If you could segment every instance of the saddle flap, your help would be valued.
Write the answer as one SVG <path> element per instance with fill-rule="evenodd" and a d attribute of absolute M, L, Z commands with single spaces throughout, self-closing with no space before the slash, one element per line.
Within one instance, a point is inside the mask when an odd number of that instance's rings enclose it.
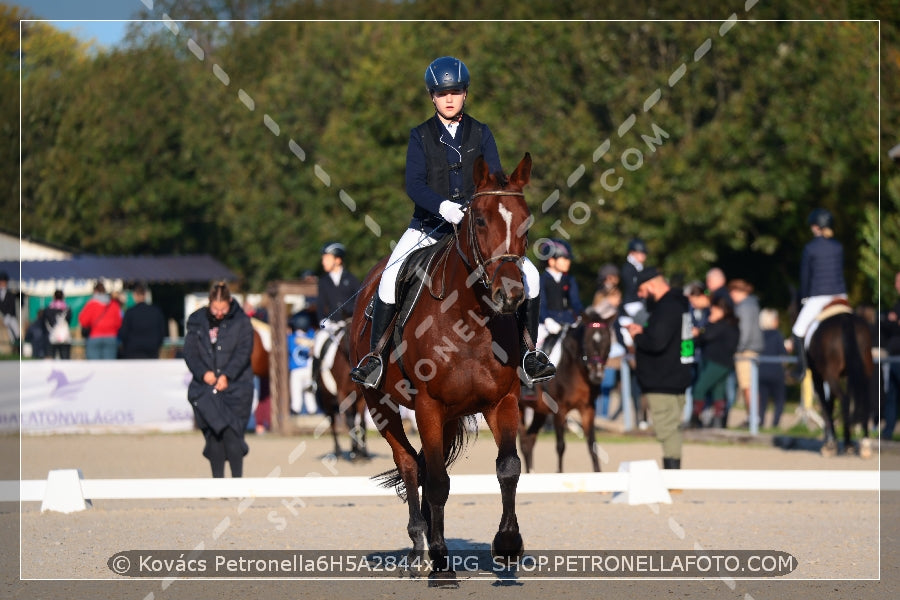
<path fill-rule="evenodd" d="M 406 258 L 397 277 L 396 294 L 399 309 L 396 327 L 402 330 L 421 294 L 426 285 L 431 289 L 433 280 L 437 271 L 438 258 L 449 246 L 450 242 L 454 239 L 452 235 L 447 235 L 431 245 L 414 251 Z"/>

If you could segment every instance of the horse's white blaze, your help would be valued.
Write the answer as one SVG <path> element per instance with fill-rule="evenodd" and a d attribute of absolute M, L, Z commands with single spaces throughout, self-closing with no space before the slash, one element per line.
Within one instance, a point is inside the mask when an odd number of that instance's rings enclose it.
<path fill-rule="evenodd" d="M 513 214 L 501 203 L 499 203 L 498 206 L 499 213 L 506 224 L 507 228 L 506 238 L 505 243 L 506 247 L 505 251 L 508 253 L 510 249 L 511 245 L 511 235 L 512 237 L 511 227 Z"/>

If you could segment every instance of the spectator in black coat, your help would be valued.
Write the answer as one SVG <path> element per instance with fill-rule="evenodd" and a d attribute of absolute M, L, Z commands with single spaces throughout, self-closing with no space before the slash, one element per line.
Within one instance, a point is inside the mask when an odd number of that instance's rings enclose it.
<path fill-rule="evenodd" d="M 161 310 L 157 307 L 146 302 L 147 291 L 144 285 L 138 283 L 133 290 L 135 305 L 125 311 L 121 327 L 118 334 L 121 344 L 121 358 L 128 359 L 154 359 L 158 358 L 166 333 L 166 320 Z"/>
<path fill-rule="evenodd" d="M 881 438 L 889 440 L 893 438 L 900 402 L 900 362 L 889 362 L 886 392 L 884 396 L 884 403 L 883 412 L 884 426 L 881 433 Z M 900 361 L 900 299 L 898 299 L 882 321 L 882 346 L 887 352 L 889 358 Z M 895 288 L 900 295 L 900 271 L 895 275 Z"/>
<path fill-rule="evenodd" d="M 758 390 L 760 423 L 764 422 L 769 400 L 773 401 L 774 409 L 771 426 L 778 427 L 783 411 L 786 399 L 785 369 L 782 363 L 761 362 L 758 368 Z M 759 323 L 763 333 L 763 349 L 761 353 L 764 356 L 785 356 L 785 342 L 784 338 L 778 329 L 779 319 L 777 311 L 770 309 L 764 309 L 760 311 Z"/>
<path fill-rule="evenodd" d="M 708 322 L 702 328 L 694 327 L 692 331 L 696 345 L 703 349 L 704 361 L 692 390 L 694 401 L 693 413 L 706 425 L 712 423 L 714 427 L 725 427 L 726 401 L 726 385 L 728 377 L 734 368 L 734 355 L 737 348 L 740 334 L 738 320 L 731 305 L 725 298 L 720 296 L 711 302 Z M 707 396 L 712 401 L 707 403 Z"/>
<path fill-rule="evenodd" d="M 637 280 L 639 297 L 650 298 L 655 301 L 646 326 L 636 323 L 628 324 L 628 330 L 634 341 L 638 380 L 642 391 L 647 397 L 656 436 L 663 448 L 663 466 L 667 469 L 678 469 L 681 465 L 683 435 L 681 424 L 686 389 L 691 383 L 693 356 L 693 345 L 690 339 L 690 306 L 680 289 L 672 289 L 659 271 L 652 267 L 645 267 L 640 273 Z"/>
<path fill-rule="evenodd" d="M 242 477 L 243 457 L 249 450 L 244 438 L 251 412 L 253 393 L 253 374 L 251 366 L 251 357 L 253 345 L 253 331 L 249 318 L 233 298 L 225 282 L 214 284 L 209 296 L 209 305 L 192 313 L 187 321 L 184 348 L 185 361 L 193 377 L 188 389 L 188 399 L 193 407 L 196 421 L 206 440 L 203 455 L 210 461 L 213 477 L 224 477 L 224 463 L 229 462 L 232 477 Z"/>

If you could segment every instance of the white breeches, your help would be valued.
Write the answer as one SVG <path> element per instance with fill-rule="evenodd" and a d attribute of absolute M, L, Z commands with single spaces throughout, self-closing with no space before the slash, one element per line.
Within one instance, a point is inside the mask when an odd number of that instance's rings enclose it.
<path fill-rule="evenodd" d="M 825 306 L 835 299 L 839 298 L 846 299 L 847 294 L 841 294 L 837 295 L 832 295 L 816 296 L 807 298 L 802 307 L 792 328 L 792 333 L 802 339 L 806 337 L 811 325 L 815 322 L 816 318 L 821 312 Z"/>
<path fill-rule="evenodd" d="M 438 241 L 419 230 L 415 229 L 407 229 L 401 237 L 391 254 L 386 267 L 382 274 L 378 289 L 378 295 L 382 302 L 389 304 L 396 304 L 396 280 L 404 260 L 414 250 L 432 245 Z M 540 291 L 540 275 L 538 270 L 526 256 L 522 263 L 523 278 L 526 296 L 530 299 L 536 298 Z"/>

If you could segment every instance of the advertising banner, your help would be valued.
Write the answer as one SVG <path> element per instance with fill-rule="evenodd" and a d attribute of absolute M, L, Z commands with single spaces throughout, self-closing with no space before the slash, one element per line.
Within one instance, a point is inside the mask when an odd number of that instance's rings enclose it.
<path fill-rule="evenodd" d="M 20 367 L 21 404 L 8 393 L 0 395 L 0 429 L 10 431 L 20 427 L 23 433 L 64 433 L 130 431 L 177 431 L 193 429 L 193 412 L 187 400 L 187 388 L 191 376 L 183 360 L 71 360 L 65 361 L 36 360 L 11 363 Z"/>

